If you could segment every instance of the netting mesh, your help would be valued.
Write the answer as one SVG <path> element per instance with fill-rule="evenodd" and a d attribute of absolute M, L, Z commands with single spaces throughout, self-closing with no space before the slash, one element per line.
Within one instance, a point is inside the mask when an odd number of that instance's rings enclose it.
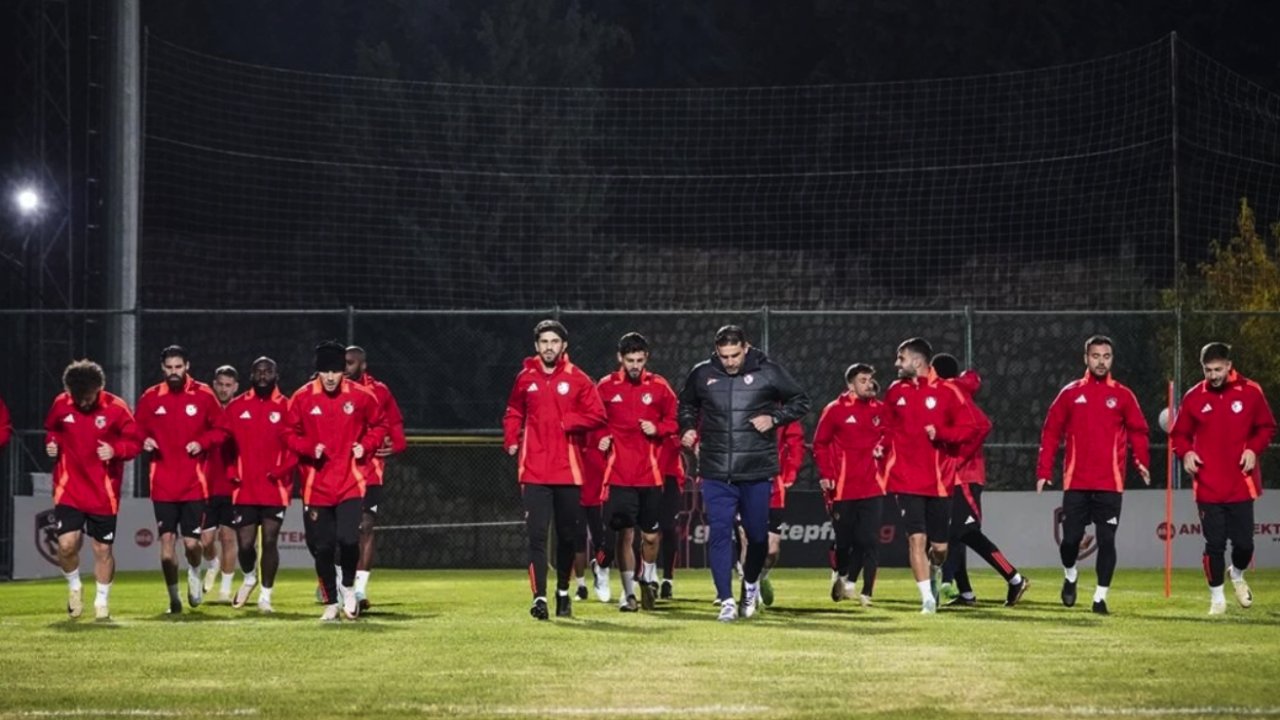
<path fill-rule="evenodd" d="M 1175 260 L 1200 257 L 1208 240 L 1228 230 L 1240 194 L 1251 194 L 1263 218 L 1275 216 L 1280 156 L 1275 98 L 1194 51 L 1166 40 L 1103 59 L 1032 71 L 928 81 L 794 87 L 664 90 L 497 87 L 405 82 L 296 72 L 213 59 L 151 37 L 147 57 L 143 303 L 153 306 L 354 306 L 372 308 L 696 308 L 705 307 L 860 308 L 893 307 L 1146 308 L 1174 281 Z M 1175 164 L 1178 168 L 1181 252 L 1174 246 Z"/>

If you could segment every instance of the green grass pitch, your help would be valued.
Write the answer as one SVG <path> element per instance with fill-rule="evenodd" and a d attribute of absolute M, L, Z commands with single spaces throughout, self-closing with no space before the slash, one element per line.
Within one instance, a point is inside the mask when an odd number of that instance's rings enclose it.
<path fill-rule="evenodd" d="M 1060 569 L 1028 570 L 1033 585 L 1020 607 L 1002 608 L 1003 582 L 989 571 L 975 573 L 981 605 L 921 617 L 915 587 L 904 569 L 883 570 L 872 609 L 830 601 L 826 570 L 779 569 L 773 575 L 776 605 L 750 620 L 719 624 L 706 571 L 678 571 L 675 597 L 651 613 L 619 614 L 614 603 L 575 602 L 573 619 L 536 622 L 528 616 L 525 573 L 513 571 L 375 571 L 370 587 L 373 609 L 358 621 L 321 625 L 310 574 L 291 570 L 276 583 L 274 616 L 211 603 L 179 616 L 165 616 L 166 595 L 158 572 L 121 574 L 112 590 L 112 621 L 92 620 L 92 579 L 85 578 L 86 618 L 66 619 L 64 580 L 0 584 L 0 718 L 143 717 L 382 718 L 386 717 L 845 718 L 1280 717 L 1280 570 L 1250 573 L 1256 604 L 1244 611 L 1227 587 L 1228 615 L 1209 618 L 1207 592 L 1198 571 L 1178 571 L 1171 600 L 1164 598 L 1161 571 L 1120 571 L 1113 585 L 1110 618 L 1091 614 L 1092 570 L 1082 570 L 1079 604 L 1070 610 L 1059 604 Z"/>

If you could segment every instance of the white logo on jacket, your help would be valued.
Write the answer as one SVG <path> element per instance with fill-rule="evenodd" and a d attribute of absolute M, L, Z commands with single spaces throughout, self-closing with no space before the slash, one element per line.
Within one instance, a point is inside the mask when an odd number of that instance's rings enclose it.
<path fill-rule="evenodd" d="M 277 411 L 274 411 L 269 414 L 269 422 L 275 424 L 279 422 L 281 418 L 281 414 Z"/>
<path fill-rule="evenodd" d="M 561 395 L 568 395 L 570 388 L 570 384 L 566 381 L 562 381 L 557 384 L 556 391 Z"/>
<path fill-rule="evenodd" d="M 610 400 L 611 403 L 619 403 L 623 402 L 623 397 L 619 394 L 615 394 Z"/>
<path fill-rule="evenodd" d="M 936 408 L 937 404 L 937 401 L 934 397 L 930 396 L 925 398 L 925 405 L 927 409 L 931 410 Z"/>
<path fill-rule="evenodd" d="M 100 415 L 95 417 L 94 423 L 96 428 L 101 429 L 105 428 L 107 423 L 106 417 Z"/>
<path fill-rule="evenodd" d="M 320 407 L 316 406 L 310 412 L 311 415 L 318 416 L 322 415 L 322 411 L 321 411 Z"/>
<path fill-rule="evenodd" d="M 196 415 L 198 411 L 196 404 L 186 404 L 185 411 L 188 416 L 192 417 Z"/>
<path fill-rule="evenodd" d="M 896 404 L 897 406 L 902 407 L 906 406 L 907 404 L 905 397 L 900 397 Z"/>
<path fill-rule="evenodd" d="M 1203 413 L 1207 413 L 1212 411 L 1212 406 L 1210 403 L 1206 402 L 1201 411 Z"/>
<path fill-rule="evenodd" d="M 347 401 L 343 406 L 343 412 L 348 415 L 351 415 L 354 411 L 354 405 L 351 401 Z"/>
<path fill-rule="evenodd" d="M 1077 404 L 1087 404 L 1087 400 L 1084 395 L 1080 395 L 1074 402 Z"/>
<path fill-rule="evenodd" d="M 534 392 L 538 390 L 538 386 L 537 386 L 536 382 L 532 382 L 526 389 L 527 392 Z"/>
<path fill-rule="evenodd" d="M 846 424 L 856 424 L 857 422 L 856 417 L 852 415 L 849 415 L 845 421 Z"/>
<path fill-rule="evenodd" d="M 64 417 L 62 422 L 70 424 L 75 424 L 75 419 L 74 415 L 70 413 Z"/>
<path fill-rule="evenodd" d="M 159 406 L 156 410 L 154 414 L 158 416 L 163 415 L 167 415 L 167 411 L 164 406 Z"/>
<path fill-rule="evenodd" d="M 754 382 L 754 377 L 750 374 L 746 374 L 743 379 L 745 384 L 749 385 Z"/>
<path fill-rule="evenodd" d="M 1115 397 L 1108 397 L 1105 402 L 1107 408 L 1111 409 L 1115 409 L 1119 403 Z"/>
<path fill-rule="evenodd" d="M 251 419 L 251 413 L 247 410 L 245 410 L 240 414 L 239 419 L 244 419 L 246 420 Z"/>
<path fill-rule="evenodd" d="M 653 399 L 652 395 L 649 393 L 644 393 L 641 397 L 641 402 L 645 405 L 649 405 L 652 403 Z"/>
<path fill-rule="evenodd" d="M 1231 409 L 1233 412 L 1238 414 L 1242 411 L 1244 407 L 1242 401 L 1237 400 L 1232 402 Z"/>

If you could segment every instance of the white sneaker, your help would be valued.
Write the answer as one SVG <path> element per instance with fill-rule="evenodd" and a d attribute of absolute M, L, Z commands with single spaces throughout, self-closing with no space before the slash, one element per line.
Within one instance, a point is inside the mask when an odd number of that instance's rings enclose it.
<path fill-rule="evenodd" d="M 353 589 L 342 588 L 339 593 L 342 597 L 342 602 L 343 616 L 348 620 L 354 620 L 358 618 L 359 614 L 359 602 Z"/>
<path fill-rule="evenodd" d="M 242 583 L 241 587 L 238 589 L 232 602 L 233 608 L 241 608 L 247 603 L 249 597 L 256 585 L 256 581 L 251 583 L 246 581 Z"/>
<path fill-rule="evenodd" d="M 937 602 L 931 597 L 923 602 L 922 605 L 921 614 L 936 614 L 937 610 Z"/>
<path fill-rule="evenodd" d="M 110 618 L 110 613 L 108 605 L 95 603 L 94 606 L 96 620 L 106 620 Z"/>
<path fill-rule="evenodd" d="M 754 586 L 743 585 L 743 601 L 741 607 L 741 615 L 745 618 L 750 618 L 756 613 L 760 600 L 759 585 L 758 583 Z"/>
<path fill-rule="evenodd" d="M 858 597 L 857 587 L 856 582 L 845 582 L 843 589 L 845 599 L 851 600 Z"/>
<path fill-rule="evenodd" d="M 203 584 L 203 592 L 208 593 L 212 591 L 218 574 L 218 569 L 216 566 L 208 569 L 204 575 Z"/>
<path fill-rule="evenodd" d="M 203 585 L 199 575 L 188 571 L 188 599 L 190 607 L 197 607 L 202 603 L 203 597 Z"/>
<path fill-rule="evenodd" d="M 862 607 L 871 607 L 873 603 L 872 597 L 865 595 L 859 595 L 858 598 L 859 602 Z"/>
<path fill-rule="evenodd" d="M 1253 599 L 1251 590 L 1247 582 L 1243 578 L 1238 581 L 1233 579 L 1232 582 L 1235 595 L 1241 607 L 1246 608 L 1252 607 Z"/>
<path fill-rule="evenodd" d="M 220 590 L 218 596 L 218 603 L 231 603 L 233 596 L 229 590 Z"/>
<path fill-rule="evenodd" d="M 82 592 L 82 587 L 75 589 L 69 589 L 68 594 L 67 611 L 70 618 L 77 618 L 81 616 L 83 611 Z"/>
<path fill-rule="evenodd" d="M 266 614 L 270 614 L 274 612 L 271 602 L 267 600 L 259 599 L 257 606 L 258 610 L 262 613 Z"/>
<path fill-rule="evenodd" d="M 1211 601 L 1208 615 L 1222 615 L 1226 614 L 1226 604 L 1225 599 L 1221 601 Z"/>
<path fill-rule="evenodd" d="M 737 602 L 730 598 L 723 600 L 720 604 L 720 608 L 718 618 L 719 622 L 732 622 L 736 620 L 738 616 Z"/>
<path fill-rule="evenodd" d="M 599 602 L 608 604 L 611 600 L 610 573 L 609 568 L 599 568 L 593 560 L 592 565 L 594 576 L 594 589 Z"/>
<path fill-rule="evenodd" d="M 320 619 L 321 622 L 339 622 L 339 605 L 336 603 L 324 605 L 324 611 Z"/>

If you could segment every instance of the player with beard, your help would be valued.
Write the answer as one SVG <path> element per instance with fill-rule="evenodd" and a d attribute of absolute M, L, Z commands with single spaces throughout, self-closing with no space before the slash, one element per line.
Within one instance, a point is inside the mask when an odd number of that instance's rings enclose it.
<path fill-rule="evenodd" d="M 676 395 L 664 378 L 647 370 L 649 348 L 646 338 L 632 331 L 619 339 L 617 355 L 619 369 L 598 381 L 597 390 L 604 405 L 608 424 L 597 448 L 608 457 L 603 481 L 608 495 L 605 515 L 611 529 L 617 533 L 616 555 L 623 588 L 620 610 L 633 613 L 638 609 L 635 582 L 637 559 L 633 547 L 637 527 L 640 534 L 640 607 L 653 611 L 659 591 L 657 569 L 660 535 L 660 515 L 663 497 L 663 477 L 659 459 L 662 443 L 676 431 Z"/>
<path fill-rule="evenodd" d="M 70 363 L 63 373 L 64 392 L 55 398 L 46 419 L 46 454 L 56 461 L 52 472 L 54 512 L 57 523 L 59 565 L 68 583 L 67 613 L 72 618 L 78 618 L 83 610 L 79 563 L 84 534 L 91 538 L 94 558 L 94 574 L 97 586 L 94 604 L 96 619 L 109 618 L 109 594 L 115 568 L 112 546 L 115 536 L 124 463 L 139 454 L 142 442 L 135 419 L 122 399 L 104 390 L 105 378 L 101 366 L 86 359 Z"/>
<path fill-rule="evenodd" d="M 606 425 L 605 411 L 592 380 L 569 360 L 567 330 L 556 320 L 543 320 L 534 328 L 535 356 L 526 358 L 511 391 L 503 418 L 504 445 L 509 455 L 518 457 L 517 478 L 520 485 L 528 536 L 528 570 L 533 599 L 529 614 L 539 621 L 550 618 L 546 596 L 547 572 L 547 527 L 554 522 L 556 534 L 555 554 L 557 573 L 556 617 L 572 616 L 570 589 L 576 542 L 580 539 L 583 520 L 580 492 L 583 481 L 583 449 L 587 433 Z"/>
<path fill-rule="evenodd" d="M 375 527 L 379 511 L 384 502 L 384 486 L 387 457 L 404 451 L 407 447 L 402 412 L 394 396 L 386 384 L 374 378 L 367 370 L 367 354 L 363 348 L 353 345 L 345 349 L 345 370 L 347 379 L 364 387 L 372 392 L 379 401 L 379 406 L 388 428 L 388 434 L 381 447 L 375 452 L 372 462 L 373 472 L 367 482 L 360 526 L 360 557 L 356 567 L 355 592 L 361 611 L 368 610 L 367 587 L 375 555 Z"/>
<path fill-rule="evenodd" d="M 211 593 L 216 576 L 221 569 L 221 582 L 218 598 L 220 602 L 230 602 L 232 585 L 236 566 L 237 538 L 233 523 L 232 498 L 232 484 L 229 472 L 230 446 L 221 444 L 206 455 L 206 474 L 209 480 L 210 496 L 201 540 L 205 560 L 209 565 L 204 577 L 203 589 L 205 593 Z M 234 399 L 239 389 L 239 377 L 235 367 L 224 365 L 217 368 L 210 386 L 223 409 Z"/>
<path fill-rule="evenodd" d="M 1051 404 L 1043 426 L 1036 472 L 1038 493 L 1050 484 L 1057 451 L 1065 438 L 1067 462 L 1063 474 L 1063 534 L 1059 549 L 1065 575 L 1060 598 L 1067 608 L 1076 603 L 1078 576 L 1076 565 L 1086 525 L 1095 525 L 1098 546 L 1096 567 L 1097 581 L 1092 608 L 1094 613 L 1108 615 L 1107 596 L 1117 561 L 1115 539 L 1122 506 L 1126 461 L 1130 447 L 1139 476 L 1150 486 L 1148 425 L 1132 391 L 1112 378 L 1113 342 L 1107 336 L 1095 335 L 1086 340 L 1084 360 L 1087 369 L 1084 377 L 1065 386 Z"/>
<path fill-rule="evenodd" d="M 143 439 L 143 450 L 150 453 L 150 490 L 159 534 L 161 566 L 169 597 L 169 613 L 180 613 L 182 608 L 178 587 L 177 536 L 181 534 L 188 566 L 188 601 L 191 607 L 199 606 L 203 596 L 203 549 L 201 544 L 211 484 L 206 473 L 206 456 L 218 448 L 223 436 L 215 427 L 223 409 L 209 386 L 191 377 L 187 350 L 173 344 L 162 351 L 162 371 L 166 380 L 147 389 L 137 402 L 136 417 Z"/>
<path fill-rule="evenodd" d="M 258 535 L 261 530 L 261 586 L 258 597 L 258 607 L 261 612 L 272 612 L 272 592 L 279 565 L 278 538 L 290 500 L 297 457 L 287 446 L 288 400 L 277 387 L 278 375 L 276 362 L 268 357 L 260 357 L 252 363 L 250 374 L 251 389 L 234 399 L 225 409 L 219 427 L 228 437 L 227 445 L 231 450 L 230 476 L 233 480 L 232 503 L 238 546 L 238 559 L 244 578 L 232 601 L 234 608 L 244 607 L 258 583 Z"/>
<path fill-rule="evenodd" d="M 288 447 L 298 455 L 303 479 L 304 525 L 308 547 L 313 557 L 325 607 L 321 620 L 327 622 L 339 620 L 339 601 L 342 615 L 353 621 L 360 615 L 354 584 L 359 553 L 359 532 L 366 485 L 373 471 L 372 460 L 388 433 L 376 395 L 345 377 L 345 347 L 332 340 L 317 345 L 315 355 L 316 378 L 297 390 L 289 401 L 286 434 Z M 342 591 L 339 599 L 337 573 L 333 563 L 336 552 L 340 560 Z"/>

